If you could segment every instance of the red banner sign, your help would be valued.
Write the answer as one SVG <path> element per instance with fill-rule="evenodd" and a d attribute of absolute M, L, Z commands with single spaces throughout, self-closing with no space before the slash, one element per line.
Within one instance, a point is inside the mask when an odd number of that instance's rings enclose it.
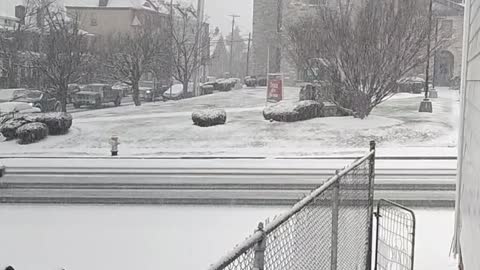
<path fill-rule="evenodd" d="M 267 77 L 267 102 L 278 102 L 282 100 L 283 98 L 283 75 L 281 74 L 268 74 Z"/>

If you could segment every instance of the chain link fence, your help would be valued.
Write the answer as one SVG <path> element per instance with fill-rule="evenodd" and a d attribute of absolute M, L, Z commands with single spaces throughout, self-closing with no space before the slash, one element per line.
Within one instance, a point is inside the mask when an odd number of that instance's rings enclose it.
<path fill-rule="evenodd" d="M 265 225 L 260 223 L 256 232 L 215 264 L 211 266 L 209 270 L 307 270 L 311 269 L 320 270 L 324 269 L 335 270 L 365 270 L 370 269 L 371 261 L 371 251 L 373 203 L 373 186 L 375 151 L 373 142 L 370 152 L 364 156 L 337 173 L 323 184 L 297 203 L 287 212 Z"/>

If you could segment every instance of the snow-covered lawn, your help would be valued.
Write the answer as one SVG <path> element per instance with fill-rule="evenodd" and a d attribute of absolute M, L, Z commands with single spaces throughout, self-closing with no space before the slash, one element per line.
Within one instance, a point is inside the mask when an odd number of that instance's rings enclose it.
<path fill-rule="evenodd" d="M 455 154 L 459 110 L 458 91 L 440 89 L 439 94 L 440 98 L 433 100 L 434 114 L 418 113 L 418 107 L 423 96 L 403 93 L 395 96 L 374 110 L 368 118 L 363 120 L 350 117 L 319 118 L 300 122 L 290 123 L 270 122 L 263 119 L 262 111 L 265 105 L 266 88 L 249 88 L 178 101 L 159 102 L 144 104 L 140 107 L 129 106 L 73 113 L 74 123 L 70 133 L 62 136 L 52 136 L 41 142 L 30 145 L 18 145 L 15 141 L 0 142 L 0 155 L 22 154 L 34 155 L 108 155 L 110 146 L 108 142 L 111 135 L 118 135 L 121 143 L 119 150 L 120 155 L 145 156 L 185 155 L 260 156 L 305 155 L 319 155 L 335 153 L 356 153 L 367 148 L 370 140 L 376 140 L 380 149 L 393 149 L 387 153 L 408 152 L 413 149 L 422 149 L 423 153 L 444 153 Z M 227 125 L 204 128 L 193 125 L 191 118 L 192 111 L 205 108 L 224 108 L 227 112 Z M 298 100 L 298 88 L 287 88 L 285 92 L 286 100 Z"/>

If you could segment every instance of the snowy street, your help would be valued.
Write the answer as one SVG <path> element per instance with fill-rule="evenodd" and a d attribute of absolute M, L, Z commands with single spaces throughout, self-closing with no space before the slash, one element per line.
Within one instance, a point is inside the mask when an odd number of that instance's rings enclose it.
<path fill-rule="evenodd" d="M 380 153 L 390 154 L 441 155 L 456 155 L 458 107 L 458 92 L 442 88 L 439 92 L 440 98 L 433 100 L 434 114 L 418 113 L 418 107 L 424 95 L 401 93 L 396 95 L 374 110 L 372 114 L 364 120 L 347 117 L 320 118 L 292 123 L 269 122 L 263 119 L 262 112 L 265 105 L 265 88 L 245 88 L 243 89 L 176 101 L 146 103 L 139 107 L 131 105 L 97 110 L 78 111 L 73 113 L 74 123 L 69 133 L 62 136 L 51 136 L 40 142 L 29 145 L 19 145 L 13 141 L 0 142 L 1 154 L 5 156 L 15 155 L 74 156 L 91 155 L 104 156 L 109 154 L 109 138 L 113 135 L 118 135 L 120 140 L 120 156 L 202 156 L 209 155 L 232 156 L 306 156 L 340 154 L 358 154 L 367 149 L 369 140 L 376 140 Z M 191 114 L 194 110 L 204 108 L 224 108 L 227 112 L 227 125 L 205 128 L 194 126 L 191 120 Z M 297 101 L 299 88 L 286 88 L 285 92 L 286 100 Z"/>

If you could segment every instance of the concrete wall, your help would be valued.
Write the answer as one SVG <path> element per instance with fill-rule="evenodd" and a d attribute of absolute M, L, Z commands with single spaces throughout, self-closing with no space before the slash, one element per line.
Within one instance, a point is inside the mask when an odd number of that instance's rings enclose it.
<path fill-rule="evenodd" d="M 480 35 L 479 31 L 480 27 L 480 15 L 479 10 L 480 4 L 480 0 L 467 0 L 465 13 L 466 17 L 465 40 L 465 49 L 464 70 L 462 73 L 463 85 L 461 120 L 459 150 L 459 177 L 456 212 L 457 216 L 456 224 L 457 228 L 457 234 L 459 233 L 460 246 L 465 270 L 473 270 L 480 269 L 480 258 L 479 254 L 480 246 L 480 121 Z"/>

